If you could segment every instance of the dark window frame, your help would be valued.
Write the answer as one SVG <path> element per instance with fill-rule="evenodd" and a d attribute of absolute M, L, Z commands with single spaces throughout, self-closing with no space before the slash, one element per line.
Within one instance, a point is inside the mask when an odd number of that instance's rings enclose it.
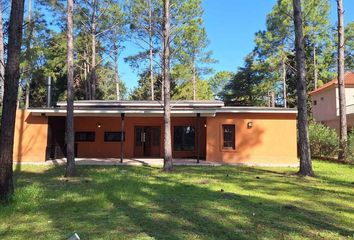
<path fill-rule="evenodd" d="M 78 131 L 76 132 L 75 133 L 75 142 L 95 142 L 96 140 L 96 132 L 94 131 Z"/>
<path fill-rule="evenodd" d="M 125 142 L 125 132 L 119 131 L 106 131 L 108 132 L 104 132 L 104 142 L 121 142 L 121 134 L 123 134 L 123 142 Z M 116 134 L 119 136 L 111 138 L 109 139 L 108 135 L 110 134 Z"/>
<path fill-rule="evenodd" d="M 196 131 L 195 126 L 187 125 L 180 126 L 182 125 L 178 126 L 174 126 L 173 148 L 174 151 L 195 151 L 196 139 L 195 140 L 196 135 Z M 187 139 L 185 131 L 189 126 L 192 130 L 193 128 L 193 144 L 188 143 L 188 139 Z M 180 128 L 184 129 L 182 131 L 183 135 L 181 137 L 181 146 L 178 146 L 178 141 L 176 141 L 176 137 L 178 129 L 182 129 Z M 191 140 L 190 138 L 189 140 Z"/>
<path fill-rule="evenodd" d="M 236 150 L 236 126 L 233 124 L 223 124 L 222 127 L 222 149 L 225 150 Z M 229 128 L 231 131 L 231 135 L 230 140 L 226 140 L 226 135 L 225 137 L 226 131 L 225 133 L 226 128 Z"/>

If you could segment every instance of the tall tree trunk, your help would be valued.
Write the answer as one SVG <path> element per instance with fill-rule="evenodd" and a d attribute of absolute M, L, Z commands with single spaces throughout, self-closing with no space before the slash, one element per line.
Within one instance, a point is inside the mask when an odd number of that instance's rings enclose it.
<path fill-rule="evenodd" d="M 152 5 L 151 0 L 149 0 L 149 52 L 150 70 L 150 75 L 151 93 L 151 100 L 154 100 L 155 95 L 154 90 L 154 81 L 153 64 L 153 52 L 152 31 Z"/>
<path fill-rule="evenodd" d="M 4 77 L 5 69 L 4 52 L 4 37 L 3 28 L 2 9 L 2 1 L 0 0 L 0 105 L 2 104 L 4 91 Z"/>
<path fill-rule="evenodd" d="M 32 20 L 32 1 L 30 0 L 28 0 L 28 16 L 27 21 L 28 27 L 27 25 L 28 36 L 26 50 L 27 48 L 28 54 L 27 52 L 28 70 L 27 68 L 28 74 L 25 89 L 25 109 L 28 109 L 29 105 L 30 92 L 31 74 L 32 74 L 31 63 L 31 58 L 32 56 L 30 55 L 31 41 L 33 29 Z"/>
<path fill-rule="evenodd" d="M 96 74 L 96 14 L 95 16 L 96 10 L 96 0 L 92 0 L 92 7 L 91 26 L 91 70 L 90 78 L 91 76 L 91 100 L 95 100 L 96 98 L 97 77 Z"/>
<path fill-rule="evenodd" d="M 84 79 L 85 93 L 85 98 L 86 100 L 90 99 L 89 92 L 90 85 L 88 84 L 87 77 L 87 72 L 88 74 L 87 67 L 87 54 L 85 49 L 84 54 L 83 59 L 84 57 L 83 66 L 83 75 Z"/>
<path fill-rule="evenodd" d="M 74 6 L 73 0 L 67 0 L 67 64 L 68 68 L 67 77 L 67 110 L 66 125 L 67 147 L 67 157 L 66 172 L 65 177 L 71 177 L 75 176 L 76 172 L 74 152 L 74 79 L 73 46 L 73 4 Z"/>
<path fill-rule="evenodd" d="M 314 90 L 316 90 L 318 85 L 318 76 L 317 67 L 316 52 L 316 43 L 314 43 L 313 48 L 313 56 L 314 72 Z M 316 38 L 314 37 L 313 37 L 314 39 Z"/>
<path fill-rule="evenodd" d="M 172 153 L 171 138 L 171 119 L 170 90 L 170 46 L 169 48 L 170 40 L 170 5 L 169 0 L 164 0 L 163 3 L 163 70 L 164 92 L 164 168 L 163 166 L 164 171 L 172 171 L 173 169 Z"/>
<path fill-rule="evenodd" d="M 115 50 L 114 55 L 114 69 L 116 89 L 116 100 L 120 100 L 121 96 L 120 98 L 120 91 L 119 74 L 118 57 L 118 45 L 117 47 L 115 43 L 114 49 L 115 47 L 114 52 Z"/>
<path fill-rule="evenodd" d="M 283 94 L 284 108 L 287 108 L 287 92 L 286 77 L 286 67 L 285 60 L 283 57 L 282 64 L 282 70 L 283 74 L 282 72 L 283 78 Z"/>
<path fill-rule="evenodd" d="M 308 126 L 307 111 L 307 96 L 306 77 L 305 60 L 304 45 L 303 30 L 302 19 L 301 4 L 301 0 L 293 0 L 294 21 L 295 33 L 296 66 L 297 70 L 297 84 L 298 110 L 298 130 L 299 138 L 300 160 L 300 167 L 299 174 L 305 176 L 314 176 L 314 173 L 312 169 L 311 155 L 310 151 L 309 138 Z"/>
<path fill-rule="evenodd" d="M 193 91 L 193 101 L 196 101 L 196 68 L 195 59 L 193 59 L 192 73 L 192 77 Z"/>
<path fill-rule="evenodd" d="M 347 124 L 346 107 L 345 88 L 344 75 L 345 67 L 344 63 L 345 59 L 345 47 L 344 24 L 344 15 L 343 0 L 337 0 L 338 20 L 338 83 L 339 103 L 339 107 L 340 129 L 340 140 L 339 145 L 338 160 L 342 161 L 346 161 L 347 155 Z"/>
<path fill-rule="evenodd" d="M 115 35 L 113 41 L 114 41 L 113 43 L 114 53 L 113 51 L 114 57 L 114 73 L 115 77 L 116 93 L 116 100 L 120 100 L 120 90 L 119 73 L 119 62 L 118 64 L 119 58 L 119 42 L 117 38 L 118 34 L 116 27 L 114 31 Z"/>
<path fill-rule="evenodd" d="M 8 34 L 9 32 L 8 42 L 7 63 L 5 69 L 4 96 L 3 101 L 3 111 L 1 119 L 0 150 L 0 199 L 8 199 L 13 192 L 13 151 L 14 135 L 18 89 L 20 74 L 20 61 L 22 37 L 24 6 L 24 0 L 12 0 Z"/>

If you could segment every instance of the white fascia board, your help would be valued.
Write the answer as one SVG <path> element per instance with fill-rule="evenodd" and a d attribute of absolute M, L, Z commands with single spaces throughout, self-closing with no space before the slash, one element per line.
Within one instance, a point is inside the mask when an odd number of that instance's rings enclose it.
<path fill-rule="evenodd" d="M 116 116 L 123 113 L 127 116 L 131 116 L 158 117 L 163 116 L 163 110 L 131 110 L 127 109 L 121 110 L 110 110 L 106 109 L 86 110 L 77 109 L 73 111 L 75 116 Z M 197 113 L 200 113 L 202 117 L 211 116 L 211 117 L 215 116 L 215 110 L 180 110 L 176 109 L 171 111 L 171 116 L 191 117 L 196 116 Z M 66 109 L 30 109 L 29 111 L 32 115 L 39 116 L 43 114 L 46 116 L 66 116 Z"/>
<path fill-rule="evenodd" d="M 158 102 L 153 102 L 155 103 L 149 102 L 100 102 L 74 102 L 74 106 L 77 107 L 95 107 L 93 106 L 100 107 L 104 106 L 135 107 L 163 107 L 163 104 Z M 171 107 L 183 107 L 221 107 L 225 105 L 221 102 L 174 102 L 176 103 L 171 103 Z M 57 106 L 62 107 L 64 107 L 68 104 L 64 103 L 57 103 Z"/>
<path fill-rule="evenodd" d="M 286 108 L 288 109 L 282 108 L 266 108 L 248 107 L 222 107 L 224 108 L 216 109 L 216 113 L 270 113 L 275 114 L 273 113 L 286 114 L 296 114 L 298 113 L 297 109 L 293 108 L 295 109 Z"/>

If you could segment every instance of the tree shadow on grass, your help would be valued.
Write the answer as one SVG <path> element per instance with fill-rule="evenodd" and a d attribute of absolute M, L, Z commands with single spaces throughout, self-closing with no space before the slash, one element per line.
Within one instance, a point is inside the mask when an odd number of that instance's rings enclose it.
<path fill-rule="evenodd" d="M 43 173 L 23 172 L 17 174 L 17 189 L 19 193 L 26 190 L 30 184 L 36 184 L 40 190 L 37 196 L 28 195 L 35 204 L 16 203 L 17 212 L 8 214 L 17 214 L 31 217 L 18 221 L 43 221 L 39 216 L 50 222 L 47 230 L 31 229 L 13 229 L 0 234 L 0 238 L 10 234 L 24 236 L 29 236 L 37 231 L 43 235 L 63 238 L 72 232 L 77 231 L 83 239 L 129 239 L 149 237 L 153 239 L 231 239 L 286 238 L 289 234 L 316 239 L 321 237 L 313 234 L 327 231 L 338 234 L 338 238 L 342 236 L 352 236 L 354 232 L 347 224 L 343 225 L 340 219 L 323 211 L 311 209 L 305 205 L 288 206 L 283 202 L 252 193 L 259 193 L 260 189 L 255 188 L 255 176 L 253 168 L 216 168 L 204 170 L 208 168 L 177 168 L 177 172 L 170 174 L 165 174 L 156 169 L 141 167 L 87 167 L 79 166 L 80 177 L 67 182 L 61 178 L 63 171 L 63 167 L 54 167 Z M 199 178 L 208 177 L 216 181 L 230 183 L 238 185 L 245 189 L 253 189 L 247 194 L 225 189 L 223 192 L 213 188 L 213 182 L 206 184 L 196 183 Z M 282 180 L 274 178 L 263 179 L 262 190 L 270 193 L 277 191 Z M 304 200 L 309 201 L 309 192 Z M 242 176 L 233 176 L 241 172 Z M 291 186 L 287 184 L 281 188 L 285 188 Z"/>

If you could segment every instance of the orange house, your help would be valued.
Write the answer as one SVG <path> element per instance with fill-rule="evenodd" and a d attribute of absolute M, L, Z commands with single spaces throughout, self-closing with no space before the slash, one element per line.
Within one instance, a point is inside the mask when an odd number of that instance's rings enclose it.
<path fill-rule="evenodd" d="M 180 158 L 199 159 L 213 162 L 238 163 L 253 165 L 270 165 L 285 166 L 298 164 L 296 122 L 297 111 L 293 109 L 249 107 L 225 107 L 222 101 L 179 101 L 172 103 L 171 120 L 172 148 L 174 158 Z M 76 101 L 74 105 L 75 151 L 76 156 L 80 158 L 161 158 L 163 154 L 163 108 L 160 102 L 154 101 Z M 24 110 L 18 110 L 16 120 L 14 152 L 14 160 L 18 162 L 43 162 L 49 159 L 65 158 L 65 135 L 66 103 L 58 103 L 56 107 L 50 108 L 40 108 Z"/>

